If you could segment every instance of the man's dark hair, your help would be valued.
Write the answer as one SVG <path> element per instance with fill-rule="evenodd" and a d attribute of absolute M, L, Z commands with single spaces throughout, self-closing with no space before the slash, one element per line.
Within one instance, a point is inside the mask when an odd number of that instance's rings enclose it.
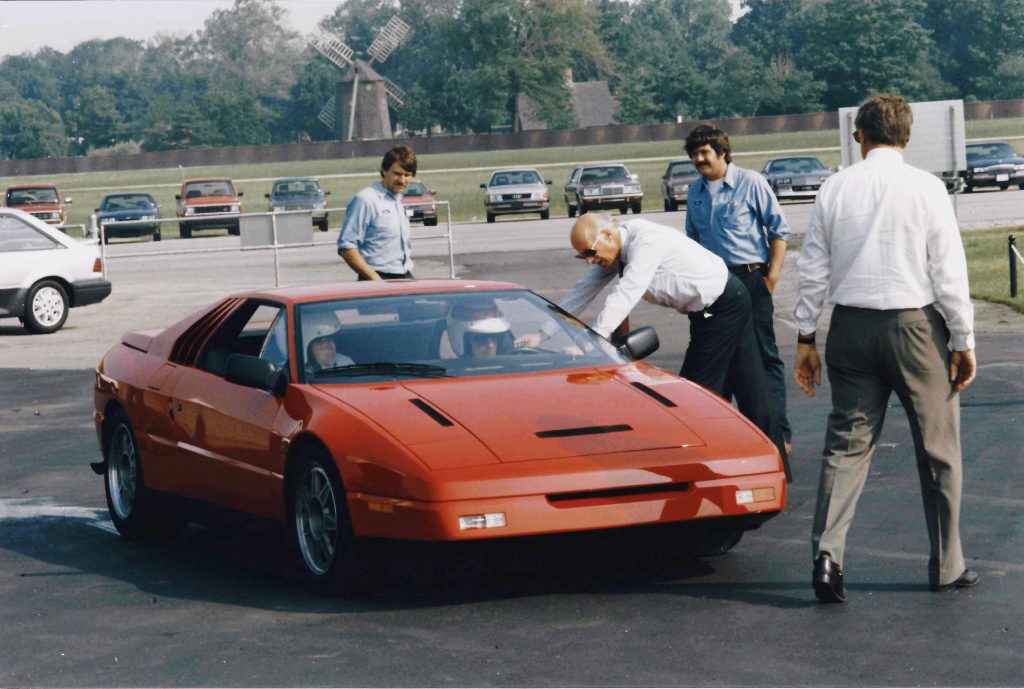
<path fill-rule="evenodd" d="M 732 163 L 731 146 L 728 136 L 724 131 L 707 124 L 700 124 L 692 130 L 685 140 L 685 150 L 691 158 L 696 150 L 704 145 L 708 145 L 715 151 L 718 156 L 723 157 L 727 163 Z"/>
<path fill-rule="evenodd" d="M 383 158 L 381 166 L 381 173 L 385 172 L 391 168 L 394 163 L 398 162 L 402 168 L 415 176 L 417 169 L 417 161 L 415 152 L 410 147 L 403 145 L 399 145 L 387 151 Z"/>
<path fill-rule="evenodd" d="M 913 116 L 909 103 L 901 96 L 893 94 L 879 94 L 865 101 L 858 109 L 854 125 L 862 134 L 868 143 L 904 147 L 909 140 Z"/>

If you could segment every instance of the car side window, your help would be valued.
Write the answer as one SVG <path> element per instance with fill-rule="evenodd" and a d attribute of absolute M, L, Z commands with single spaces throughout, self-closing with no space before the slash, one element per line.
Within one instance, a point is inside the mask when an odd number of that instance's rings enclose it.
<path fill-rule="evenodd" d="M 267 343 L 273 335 L 274 326 L 279 322 L 285 322 L 284 306 L 253 300 L 249 300 L 227 318 L 209 339 L 197 363 L 198 368 L 222 377 L 225 372 L 228 358 L 233 354 L 241 354 L 266 358 L 262 355 L 267 351 L 270 357 L 276 355 Z M 286 359 L 286 341 L 284 349 Z"/>
<path fill-rule="evenodd" d="M 272 362 L 279 368 L 286 368 L 288 361 L 287 328 L 286 310 L 280 308 L 264 342 L 259 355 L 261 359 Z"/>
<path fill-rule="evenodd" d="M 56 249 L 61 245 L 42 232 L 26 223 L 22 219 L 5 215 L 0 215 L 0 252 L 34 251 Z"/>

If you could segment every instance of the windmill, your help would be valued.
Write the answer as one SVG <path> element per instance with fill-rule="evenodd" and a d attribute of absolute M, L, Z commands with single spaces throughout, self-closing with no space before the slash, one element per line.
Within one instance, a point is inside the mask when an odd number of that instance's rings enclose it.
<path fill-rule="evenodd" d="M 372 62 L 383 63 L 400 44 L 410 30 L 410 26 L 396 16 L 390 19 L 367 49 L 368 60 L 354 58 L 355 51 L 333 35 L 318 30 L 310 39 L 308 44 L 342 71 L 343 75 L 337 89 L 337 94 L 328 101 L 318 114 L 318 119 L 334 130 L 338 138 L 347 140 L 360 139 L 391 138 L 392 133 L 388 104 L 397 109 L 403 104 L 405 94 L 398 86 L 372 68 Z"/>

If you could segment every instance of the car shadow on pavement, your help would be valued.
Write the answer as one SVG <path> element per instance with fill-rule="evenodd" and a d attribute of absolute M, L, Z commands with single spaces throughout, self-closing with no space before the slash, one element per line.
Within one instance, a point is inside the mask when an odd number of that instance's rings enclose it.
<path fill-rule="evenodd" d="M 240 531 L 237 524 L 192 525 L 178 536 L 154 542 L 127 541 L 114 534 L 101 509 L 91 518 L 48 516 L 6 520 L 0 530 L 0 549 L 19 554 L 22 558 L 5 558 L 0 570 L 6 577 L 61 578 L 92 583 L 91 576 L 126 583 L 151 597 L 154 603 L 161 599 L 205 601 L 269 610 L 315 613 L 351 613 L 422 608 L 471 602 L 566 593 L 613 595 L 647 593 L 674 594 L 788 608 L 806 605 L 805 582 L 738 583 L 719 573 L 716 581 L 708 581 L 723 564 L 726 570 L 739 568 L 728 563 L 742 558 L 737 553 L 707 560 L 685 555 L 659 534 L 639 532 L 612 534 L 607 533 L 449 544 L 389 543 L 387 549 L 369 543 L 373 565 L 365 590 L 359 596 L 343 597 L 311 590 L 282 528 L 257 522 Z"/>

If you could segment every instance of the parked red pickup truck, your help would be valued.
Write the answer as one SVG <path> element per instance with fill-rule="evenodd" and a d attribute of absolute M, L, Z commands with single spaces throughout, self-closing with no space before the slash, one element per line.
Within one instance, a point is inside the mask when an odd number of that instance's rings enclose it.
<path fill-rule="evenodd" d="M 66 224 L 65 204 L 70 204 L 73 200 L 69 197 L 62 199 L 57 186 L 50 184 L 9 185 L 5 191 L 4 206 L 25 211 L 49 224 L 60 226 Z"/>
<path fill-rule="evenodd" d="M 232 180 L 227 178 L 208 178 L 184 180 L 179 194 L 174 195 L 177 201 L 177 215 L 180 219 L 179 228 L 181 238 L 191 238 L 193 231 L 201 229 L 224 228 L 232 235 L 239 235 L 239 216 L 243 212 L 240 198 L 244 193 L 237 190 Z"/>

